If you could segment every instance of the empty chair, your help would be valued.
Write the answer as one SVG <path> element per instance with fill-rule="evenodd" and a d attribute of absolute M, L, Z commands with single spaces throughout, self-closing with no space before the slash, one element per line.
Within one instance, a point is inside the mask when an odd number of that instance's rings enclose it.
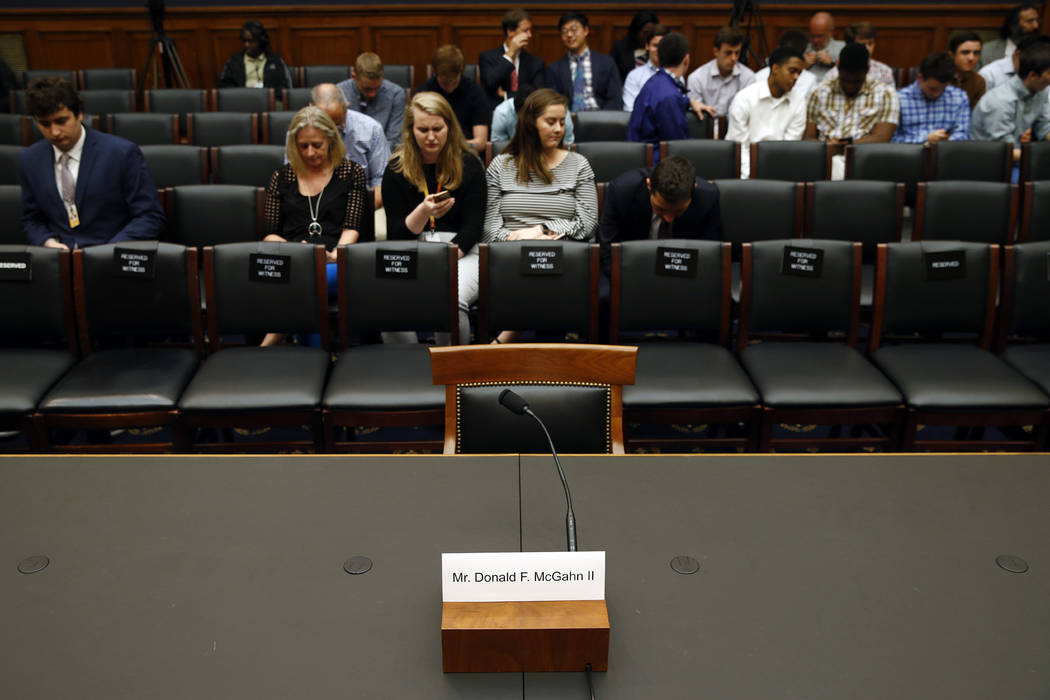
<path fill-rule="evenodd" d="M 18 90 L 11 90 L 9 94 L 10 96 L 9 112 L 16 114 L 25 114 L 27 110 L 25 102 L 25 95 L 26 91 L 23 89 Z"/>
<path fill-rule="evenodd" d="M 311 88 L 307 87 L 300 87 L 298 88 L 288 88 L 283 91 L 282 101 L 282 109 L 286 111 L 294 112 L 308 105 L 311 100 Z"/>
<path fill-rule="evenodd" d="M 621 141 L 594 141 L 581 143 L 577 141 L 573 148 L 587 159 L 594 173 L 596 182 L 610 181 L 623 172 L 637 167 L 653 167 L 653 144 Z"/>
<path fill-rule="evenodd" d="M 1050 180 L 1050 142 L 1042 141 L 1022 144 L 1021 149 L 1020 177 L 1019 181 L 1022 183 L 1031 181 Z"/>
<path fill-rule="evenodd" d="M 686 114 L 687 125 L 690 139 L 710 139 L 714 138 L 714 126 L 716 119 L 708 117 L 701 120 L 691 109 Z"/>
<path fill-rule="evenodd" d="M 24 245 L 27 239 L 23 230 L 21 221 L 22 213 L 22 206 L 21 187 L 17 185 L 0 185 L 0 245 Z"/>
<path fill-rule="evenodd" d="M 189 246 L 202 246 L 262 240 L 261 228 L 263 197 L 261 188 L 242 185 L 187 185 L 173 188 L 168 197 L 168 218 L 174 241 Z"/>
<path fill-rule="evenodd" d="M 719 187 L 724 239 L 733 243 L 736 249 L 741 242 L 796 237 L 800 234 L 804 205 L 804 187 L 801 183 L 767 180 L 717 180 L 714 184 Z"/>
<path fill-rule="evenodd" d="M 275 110 L 275 94 L 272 88 L 228 87 L 210 90 L 210 96 L 212 107 L 215 111 L 225 112 L 261 113 Z"/>
<path fill-rule="evenodd" d="M 211 165 L 212 181 L 218 184 L 239 185 L 247 185 L 255 187 L 266 187 L 272 174 L 283 164 L 285 153 L 284 145 L 231 145 L 211 148 Z"/>
<path fill-rule="evenodd" d="M 338 83 L 350 78 L 350 68 L 346 65 L 307 65 L 301 67 L 303 78 L 303 87 L 310 88 L 321 83 Z"/>
<path fill-rule="evenodd" d="M 399 86 L 406 89 L 411 89 L 416 85 L 414 65 L 406 64 L 384 64 L 383 69 L 384 73 L 383 78 L 389 80 Z"/>
<path fill-rule="evenodd" d="M 141 146 L 145 145 L 178 144 L 179 140 L 179 118 L 177 114 L 155 113 L 118 113 L 106 115 L 106 129 L 111 133 L 131 141 Z"/>
<path fill-rule="evenodd" d="M 207 149 L 188 145 L 145 145 L 141 148 L 147 167 L 156 186 L 161 189 L 184 185 L 203 184 L 208 181 Z"/>
<path fill-rule="evenodd" d="M 19 114 L 0 114 L 0 145 L 4 145 L 23 146 L 28 145 L 29 133 L 29 126 L 25 117 Z"/>
<path fill-rule="evenodd" d="M 20 184 L 17 161 L 18 155 L 22 150 L 22 146 L 0 145 L 0 185 L 16 185 Z"/>
<path fill-rule="evenodd" d="M 159 89 L 145 90 L 143 94 L 144 111 L 178 114 L 184 123 L 189 114 L 208 111 L 210 107 L 204 90 L 181 88 L 172 88 L 168 89 Z"/>
<path fill-rule="evenodd" d="M 101 89 L 97 90 L 81 90 L 79 94 L 83 105 L 84 114 L 103 115 L 117 113 L 126 113 L 136 111 L 135 96 L 134 91 L 130 90 L 110 89 Z"/>
<path fill-rule="evenodd" d="M 991 243 L 1006 243 L 1012 241 L 1016 221 L 1017 205 L 1017 186 L 999 182 L 955 181 L 945 181 L 919 183 L 913 235 L 912 240 L 956 240 Z"/>
<path fill-rule="evenodd" d="M 279 145 L 283 146 L 286 142 L 289 126 L 296 113 L 295 111 L 275 111 L 261 114 L 262 124 L 262 134 L 266 143 L 273 145 Z"/>
<path fill-rule="evenodd" d="M 697 176 L 707 180 L 740 178 L 740 144 L 732 141 L 690 139 L 665 141 L 660 143 L 661 158 L 672 155 L 681 156 L 693 164 Z"/>
<path fill-rule="evenodd" d="M 87 90 L 109 89 L 120 90 L 133 90 L 137 89 L 136 70 L 132 68 L 90 68 L 80 70 L 80 84 L 82 89 Z"/>
<path fill-rule="evenodd" d="M 899 387 L 908 409 L 901 442 L 901 450 L 940 449 L 1036 448 L 1038 436 L 1021 433 L 1020 426 L 1041 424 L 1050 399 L 1026 378 L 990 351 L 999 272 L 998 246 L 972 242 L 929 241 L 879 245 L 876 297 L 870 343 L 873 362 Z M 964 427 L 1013 426 L 1018 429 L 1003 439 L 976 440 L 971 438 L 951 440 L 916 435 L 919 425 Z"/>
<path fill-rule="evenodd" d="M 258 115 L 254 113 L 222 112 L 206 112 L 189 114 L 187 130 L 190 144 L 201 146 L 215 146 L 241 144 L 254 144 L 258 142 Z"/>
<path fill-rule="evenodd" d="M 503 389 L 510 389 L 524 398 L 537 414 L 543 416 L 552 441 L 559 451 L 570 453 L 623 453 L 621 397 L 623 386 L 634 381 L 636 348 L 600 345 L 522 344 L 501 346 L 462 346 L 430 349 L 434 384 L 445 385 L 446 422 L 445 431 L 445 453 L 550 452 L 545 431 L 528 416 L 518 416 L 497 406 Z"/>
<path fill-rule="evenodd" d="M 76 81 L 75 71 L 62 69 L 30 69 L 23 71 L 21 86 L 25 89 L 34 79 L 45 77 L 58 77 L 66 80 L 73 84 L 75 88 L 79 87 Z"/>
<path fill-rule="evenodd" d="M 1020 242 L 1030 242 L 1046 240 L 1050 240 L 1050 181 L 1039 181 L 1035 182 L 1026 182 L 1024 186 L 1024 207 L 1019 237 Z"/>
<path fill-rule="evenodd" d="M 787 180 L 793 182 L 807 182 L 828 180 L 830 173 L 830 153 L 825 143 L 816 141 L 763 141 L 751 144 L 750 149 L 751 164 L 750 177 L 758 179 Z"/>
<path fill-rule="evenodd" d="M 906 203 L 911 205 L 915 204 L 918 183 L 927 180 L 927 158 L 928 148 L 920 144 L 882 143 L 849 144 L 846 149 L 846 179 L 879 180 L 904 183 L 906 187 Z"/>
<path fill-rule="evenodd" d="M 1012 144 L 1006 142 L 958 140 L 960 141 L 943 141 L 932 144 L 933 175 L 935 180 L 971 180 L 1010 183 L 1011 178 L 1013 148 Z"/>
<path fill-rule="evenodd" d="M 626 141 L 629 120 L 632 113 L 620 110 L 599 110 L 597 111 L 583 111 L 573 113 L 576 143 L 599 141 Z"/>

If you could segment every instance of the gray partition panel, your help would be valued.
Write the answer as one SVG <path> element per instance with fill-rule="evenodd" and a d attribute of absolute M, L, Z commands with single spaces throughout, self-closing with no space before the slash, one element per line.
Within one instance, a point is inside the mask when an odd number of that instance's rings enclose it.
<path fill-rule="evenodd" d="M 522 674 L 442 674 L 440 644 L 440 552 L 519 550 L 519 513 L 517 457 L 450 458 L 248 457 L 14 458 L 0 460 L 0 596 L 4 611 L 0 642 L 0 687 L 7 698 L 105 698 L 522 698 Z M 371 572 L 353 577 L 343 571 L 343 562 L 352 555 L 366 555 L 375 562 Z M 22 558 L 43 554 L 52 560 L 46 569 L 27 576 L 16 569 Z"/>
<path fill-rule="evenodd" d="M 1044 699 L 1050 684 L 1050 459 L 1047 455 L 839 456 L 779 456 L 566 458 L 564 464 L 573 491 L 581 550 L 607 550 L 607 595 L 611 627 L 609 672 L 595 674 L 597 694 L 602 700 L 635 699 L 891 698 Z M 550 458 L 522 457 L 522 542 L 524 551 L 564 549 L 564 499 Z M 586 697 L 582 674 L 525 674 L 526 699 Z M 677 555 L 695 556 L 702 568 L 694 575 L 675 574 L 668 562 Z M 996 565 L 998 555 L 1023 556 L 1031 569 L 1013 574 Z"/>

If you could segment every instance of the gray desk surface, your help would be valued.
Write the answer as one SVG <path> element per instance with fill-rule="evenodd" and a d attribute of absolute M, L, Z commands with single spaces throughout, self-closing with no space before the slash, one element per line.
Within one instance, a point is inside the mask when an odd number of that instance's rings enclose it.
<path fill-rule="evenodd" d="M 440 657 L 440 552 L 519 550 L 518 458 L 505 456 L 457 458 L 309 457 L 282 458 L 142 457 L 0 459 L 0 697 L 13 699 L 277 698 L 522 698 L 522 675 L 443 675 Z M 341 570 L 344 560 L 355 553 L 370 556 L 376 564 L 370 573 L 353 577 Z M 24 556 L 48 554 L 52 564 L 39 574 L 23 575 L 15 567 Z"/>
<path fill-rule="evenodd" d="M 612 632 L 608 674 L 594 674 L 600 700 L 652 698 L 724 699 L 852 698 L 1046 699 L 1050 694 L 1050 456 L 763 456 L 564 459 L 574 497 L 581 549 L 607 550 L 607 594 Z M 560 486 L 550 458 L 522 457 L 523 550 L 564 549 L 564 505 Z M 525 674 L 525 698 L 584 698 L 581 674 Z M 1022 555 L 1031 567 L 1026 574 L 1006 573 L 994 563 L 999 554 Z M 701 572 L 687 577 L 673 572 L 668 561 L 682 553 L 700 560 Z"/>

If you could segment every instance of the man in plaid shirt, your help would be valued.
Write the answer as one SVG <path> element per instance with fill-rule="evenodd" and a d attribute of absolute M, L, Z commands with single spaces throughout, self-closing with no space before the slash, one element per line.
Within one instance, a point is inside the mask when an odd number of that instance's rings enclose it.
<path fill-rule="evenodd" d="M 948 52 L 934 52 L 925 57 L 919 68 L 918 79 L 912 84 L 899 90 L 900 120 L 892 141 L 903 143 L 932 143 L 948 140 L 965 140 L 969 138 L 970 116 L 969 99 L 964 91 L 951 85 L 955 72 L 954 60 Z"/>

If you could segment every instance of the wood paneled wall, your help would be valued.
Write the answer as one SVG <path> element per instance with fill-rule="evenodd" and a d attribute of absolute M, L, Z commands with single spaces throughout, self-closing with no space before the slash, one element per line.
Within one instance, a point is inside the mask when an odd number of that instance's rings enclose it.
<path fill-rule="evenodd" d="M 336 6 L 224 6 L 168 8 L 166 30 L 173 39 L 193 87 L 212 87 L 223 64 L 239 48 L 238 29 L 246 19 L 259 19 L 268 28 L 273 46 L 289 65 L 350 64 L 361 51 L 374 50 L 388 63 L 414 63 L 420 82 L 436 46 L 450 42 L 462 47 L 468 62 L 475 62 L 480 51 L 497 46 L 501 38 L 499 22 L 506 5 L 385 5 L 377 3 Z M 152 34 L 145 9 L 103 8 L 59 10 L 0 9 L 0 33 L 22 33 L 29 67 L 36 68 L 133 67 L 141 71 L 149 53 Z M 952 4 L 858 5 L 858 3 L 823 6 L 834 13 L 838 30 L 854 21 L 869 20 L 879 29 L 876 57 L 890 65 L 915 66 L 929 51 L 946 48 L 950 33 L 962 29 L 995 30 L 1002 24 L 1002 4 Z M 648 5 L 670 27 L 685 34 L 693 43 L 693 66 L 709 60 L 714 32 L 729 18 L 729 2 L 695 7 Z M 623 35 L 637 5 L 586 5 L 591 25 L 591 47 L 607 52 L 615 39 Z M 566 4 L 525 4 L 533 15 L 535 28 L 531 50 L 550 63 L 563 51 L 556 26 Z M 812 6 L 761 4 L 769 46 L 787 28 L 805 28 Z M 1044 20 L 1050 19 L 1049 2 Z"/>

